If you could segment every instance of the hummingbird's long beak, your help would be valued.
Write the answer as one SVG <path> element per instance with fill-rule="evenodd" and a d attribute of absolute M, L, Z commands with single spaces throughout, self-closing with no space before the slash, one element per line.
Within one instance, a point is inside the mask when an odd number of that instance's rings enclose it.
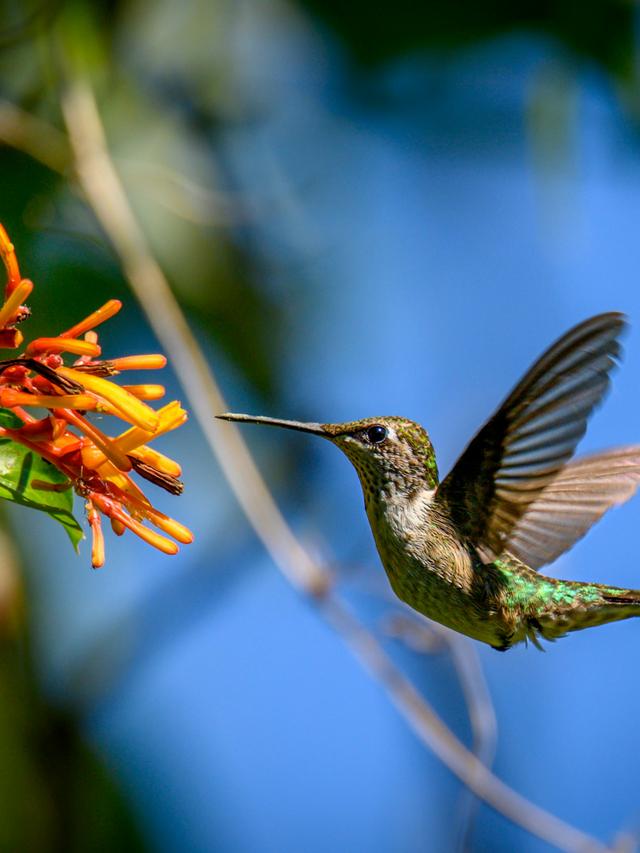
<path fill-rule="evenodd" d="M 219 419 L 235 422 L 262 424 L 315 434 L 329 439 L 329 435 L 324 429 L 322 425 L 318 423 L 307 423 L 290 420 L 278 419 L 265 416 L 254 416 L 245 414 L 233 413 L 225 413 L 215 416 Z"/>

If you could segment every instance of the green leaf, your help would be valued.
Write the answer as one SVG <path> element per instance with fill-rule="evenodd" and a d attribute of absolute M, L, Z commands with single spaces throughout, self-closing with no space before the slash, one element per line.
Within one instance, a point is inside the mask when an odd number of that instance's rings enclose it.
<path fill-rule="evenodd" d="M 46 512 L 64 527 L 75 549 L 84 536 L 82 529 L 72 513 L 74 493 L 72 489 L 61 491 L 49 491 L 32 487 L 34 480 L 54 485 L 65 484 L 68 480 L 56 467 L 22 445 L 7 438 L 0 438 L 0 497 L 34 509 Z M 0 408 L 0 426 L 15 428 L 20 426 L 22 422 L 9 410 Z"/>

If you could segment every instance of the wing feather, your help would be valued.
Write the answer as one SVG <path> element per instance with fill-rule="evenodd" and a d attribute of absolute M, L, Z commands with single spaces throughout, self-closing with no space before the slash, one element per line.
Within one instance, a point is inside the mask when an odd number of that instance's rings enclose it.
<path fill-rule="evenodd" d="M 534 557 L 540 557 L 544 549 L 539 543 L 539 533 L 531 533 L 530 521 L 517 528 L 520 522 L 552 482 L 556 481 L 585 431 L 588 417 L 602 399 L 609 386 L 609 374 L 622 353 L 618 339 L 625 326 L 624 315 L 613 312 L 593 317 L 576 326 L 556 342 L 531 368 L 485 425 L 472 440 L 452 470 L 439 486 L 435 499 L 442 504 L 464 537 L 488 557 L 497 556 L 510 542 L 524 554 L 528 543 Z M 558 551 L 558 544 L 546 547 L 545 554 Z"/>
<path fill-rule="evenodd" d="M 623 503 L 634 494 L 640 483 L 640 446 L 615 449 L 580 459 L 566 465 L 516 522 L 505 544 L 507 549 L 534 569 L 554 560 L 585 535 L 592 525 L 610 508 Z"/>

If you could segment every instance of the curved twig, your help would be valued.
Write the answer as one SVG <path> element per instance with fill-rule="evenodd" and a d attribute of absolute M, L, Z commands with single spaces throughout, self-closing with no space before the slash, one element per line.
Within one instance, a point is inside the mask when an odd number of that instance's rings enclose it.
<path fill-rule="evenodd" d="M 386 632 L 404 641 L 409 648 L 420 653 L 428 653 L 440 650 L 446 651 L 451 659 L 461 686 L 466 705 L 473 738 L 472 751 L 486 767 L 490 768 L 494 760 L 497 741 L 497 722 L 492 701 L 476 649 L 469 640 L 436 623 L 426 621 L 407 607 L 405 612 L 398 612 L 385 620 Z M 459 811 L 460 817 L 456 830 L 457 838 L 456 849 L 462 852 L 469 848 L 478 801 L 474 794 L 469 788 L 465 788 L 461 797 Z"/>

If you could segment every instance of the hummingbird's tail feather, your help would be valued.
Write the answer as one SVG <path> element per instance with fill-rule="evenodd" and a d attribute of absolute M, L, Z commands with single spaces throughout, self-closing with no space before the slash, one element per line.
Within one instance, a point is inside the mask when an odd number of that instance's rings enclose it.
<path fill-rule="evenodd" d="M 603 599 L 608 603 L 618 606 L 629 605 L 633 607 L 640 607 L 640 591 L 630 590 L 616 590 L 616 593 L 603 595 Z"/>
<path fill-rule="evenodd" d="M 535 616 L 530 623 L 543 638 L 550 640 L 554 640 L 571 632 L 612 622 L 640 616 L 640 590 L 627 589 L 595 584 L 589 584 L 567 581 L 557 581 L 555 593 L 543 611 Z"/>

